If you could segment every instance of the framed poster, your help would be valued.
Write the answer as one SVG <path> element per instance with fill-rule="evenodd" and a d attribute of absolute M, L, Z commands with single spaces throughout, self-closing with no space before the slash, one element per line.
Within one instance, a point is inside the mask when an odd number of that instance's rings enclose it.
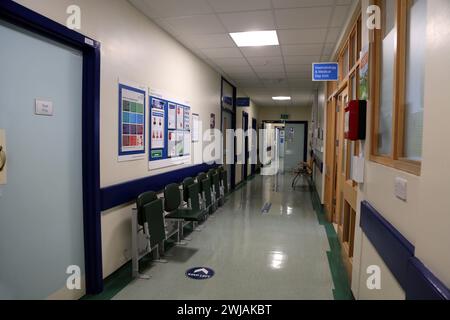
<path fill-rule="evenodd" d="M 119 135 L 118 148 L 119 152 L 118 161 L 128 161 L 141 159 L 145 157 L 146 148 L 145 147 L 145 120 L 146 98 L 146 90 L 119 83 L 119 122 L 118 131 Z"/>
<path fill-rule="evenodd" d="M 149 170 L 166 168 L 167 167 L 189 163 L 191 159 L 191 134 L 190 136 L 191 124 L 190 119 L 191 111 L 190 107 L 173 99 L 168 99 L 156 93 L 152 93 L 149 97 L 150 114 L 149 121 L 150 122 L 149 129 Z"/>

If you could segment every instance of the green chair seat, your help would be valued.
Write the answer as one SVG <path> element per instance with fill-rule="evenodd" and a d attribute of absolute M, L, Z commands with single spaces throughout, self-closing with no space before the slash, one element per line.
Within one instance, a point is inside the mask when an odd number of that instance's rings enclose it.
<path fill-rule="evenodd" d="M 185 209 L 181 208 L 183 209 L 178 209 L 166 215 L 167 220 L 168 219 L 172 219 L 183 220 L 191 222 L 197 222 L 202 221 L 204 214 L 201 212 L 196 212 L 192 210 L 188 209 Z"/>

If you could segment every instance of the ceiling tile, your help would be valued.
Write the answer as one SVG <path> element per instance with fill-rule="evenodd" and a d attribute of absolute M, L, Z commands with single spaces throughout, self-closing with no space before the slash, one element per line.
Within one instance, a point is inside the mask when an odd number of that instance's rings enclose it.
<path fill-rule="evenodd" d="M 343 27 L 346 21 L 349 14 L 350 7 L 348 6 L 336 6 L 331 20 L 330 27 Z"/>
<path fill-rule="evenodd" d="M 274 8 L 278 9 L 291 8 L 307 7 L 324 6 L 330 6 L 334 5 L 334 0 L 272 0 Z"/>
<path fill-rule="evenodd" d="M 301 72 L 304 73 L 311 74 L 312 70 L 312 65 L 310 64 L 298 64 L 294 65 L 286 64 L 285 67 L 286 73 L 287 71 L 288 75 L 291 73 L 297 73 Z"/>
<path fill-rule="evenodd" d="M 276 21 L 278 28 L 282 29 L 305 28 L 324 28 L 328 26 L 331 17 L 332 11 L 332 7 L 316 7 L 312 8 L 305 8 L 287 9 L 275 10 L 275 15 Z"/>
<path fill-rule="evenodd" d="M 280 41 L 280 45 L 301 44 L 315 44 L 322 43 L 325 41 L 327 33 L 327 28 L 320 28 L 318 29 L 302 29 L 280 30 L 277 31 Z"/>
<path fill-rule="evenodd" d="M 287 74 L 287 78 L 290 79 L 295 80 L 299 79 L 304 80 L 311 81 L 312 76 L 312 72 L 294 72 L 288 71 Z"/>
<path fill-rule="evenodd" d="M 297 55 L 321 55 L 322 53 L 323 45 L 321 44 L 304 44 L 300 45 L 288 45 L 282 46 L 282 52 L 284 56 Z"/>
<path fill-rule="evenodd" d="M 268 72 L 257 73 L 258 77 L 262 80 L 271 79 L 279 80 L 282 79 L 286 79 L 286 75 L 284 71 L 282 72 L 274 72 L 266 73 Z"/>
<path fill-rule="evenodd" d="M 232 12 L 251 11 L 258 10 L 271 9 L 271 0 L 208 0 L 214 11 L 219 13 L 228 12 Z"/>
<path fill-rule="evenodd" d="M 228 48 L 235 47 L 235 43 L 227 33 L 222 34 L 209 34 L 203 35 L 187 36 L 187 41 L 189 41 L 196 47 L 201 49 L 210 48 Z"/>
<path fill-rule="evenodd" d="M 323 52 L 323 55 L 331 56 L 331 55 L 333 52 L 335 48 L 336 44 L 325 44 Z"/>
<path fill-rule="evenodd" d="M 226 31 L 219 20 L 215 15 L 204 15 L 199 18 L 199 16 L 180 17 L 164 19 L 163 21 L 167 23 L 177 32 L 181 34 L 189 34 L 194 35 L 207 34 L 211 34 L 226 33 Z"/>
<path fill-rule="evenodd" d="M 258 66 L 253 66 L 253 69 L 258 73 L 272 72 L 276 73 L 280 72 L 284 72 L 284 65 L 260 65 Z"/>
<path fill-rule="evenodd" d="M 281 56 L 277 56 L 279 57 L 252 57 L 247 59 L 251 66 L 259 66 L 278 65 L 283 65 L 283 60 Z"/>
<path fill-rule="evenodd" d="M 320 55 L 318 56 L 285 56 L 284 59 L 285 63 L 289 65 L 300 64 L 300 65 L 311 64 L 315 62 L 319 62 L 320 60 Z"/>
<path fill-rule="evenodd" d="M 235 78 L 241 78 L 245 77 L 254 76 L 254 72 L 252 71 L 249 72 L 237 70 L 238 71 L 234 71 L 226 72 L 228 75 L 234 79 Z"/>
<path fill-rule="evenodd" d="M 251 12 L 240 12 L 234 13 L 220 14 L 219 17 L 229 32 L 242 32 L 251 31 L 272 30 L 276 29 L 275 24 L 273 17 L 272 11 L 253 11 Z"/>
<path fill-rule="evenodd" d="M 328 31 L 328 33 L 326 39 L 326 43 L 333 43 L 333 44 L 337 43 L 339 37 L 341 33 L 341 28 L 330 28 Z"/>
<path fill-rule="evenodd" d="M 249 47 L 241 48 L 242 53 L 247 57 L 272 57 L 281 56 L 281 51 L 279 46 L 265 46 L 263 47 Z"/>
<path fill-rule="evenodd" d="M 245 58 L 214 58 L 214 63 L 221 67 L 232 66 L 247 66 L 248 64 L 248 63 Z"/>
<path fill-rule="evenodd" d="M 238 48 L 214 48 L 212 49 L 202 49 L 201 51 L 208 57 L 213 59 L 216 58 L 239 58 L 243 56 Z"/>
<path fill-rule="evenodd" d="M 256 80 L 257 78 L 252 68 L 248 65 L 246 66 L 230 66 L 222 67 L 223 70 L 227 73 L 242 74 L 239 78 L 245 78 L 247 79 L 252 78 Z"/>
<path fill-rule="evenodd" d="M 356 0 L 337 0 L 336 3 L 336 5 L 350 5 Z"/>
<path fill-rule="evenodd" d="M 130 0 L 131 3 L 141 10 L 148 16 L 152 18 L 163 18 L 179 16 L 184 16 L 204 14 L 209 14 L 214 12 L 211 7 L 206 0 L 185 0 L 181 1 L 177 0 Z"/>
<path fill-rule="evenodd" d="M 235 80 L 239 87 L 249 87 L 247 88 L 259 87 L 263 86 L 262 81 L 261 83 L 259 79 L 253 80 L 255 79 L 235 79 Z"/>

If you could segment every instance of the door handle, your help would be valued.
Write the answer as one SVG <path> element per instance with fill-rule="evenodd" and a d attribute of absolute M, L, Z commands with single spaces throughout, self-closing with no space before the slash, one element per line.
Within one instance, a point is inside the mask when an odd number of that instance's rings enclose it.
<path fill-rule="evenodd" d="M 7 159 L 6 154 L 2 145 L 0 145 L 0 172 L 3 171 L 4 168 L 6 164 Z"/>

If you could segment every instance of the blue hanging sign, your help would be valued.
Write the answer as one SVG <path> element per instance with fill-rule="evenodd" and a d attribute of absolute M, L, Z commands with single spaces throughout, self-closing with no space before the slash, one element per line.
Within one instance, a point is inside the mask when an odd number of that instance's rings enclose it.
<path fill-rule="evenodd" d="M 192 268 L 186 271 L 186 276 L 189 278 L 196 280 L 204 280 L 212 278 L 215 274 L 214 270 L 211 269 L 206 267 L 195 267 L 197 268 Z"/>
<path fill-rule="evenodd" d="M 312 74 L 312 80 L 315 81 L 338 81 L 339 69 L 338 63 L 313 63 Z"/>
<path fill-rule="evenodd" d="M 250 98 L 246 97 L 238 97 L 236 103 L 237 107 L 250 107 Z"/>

